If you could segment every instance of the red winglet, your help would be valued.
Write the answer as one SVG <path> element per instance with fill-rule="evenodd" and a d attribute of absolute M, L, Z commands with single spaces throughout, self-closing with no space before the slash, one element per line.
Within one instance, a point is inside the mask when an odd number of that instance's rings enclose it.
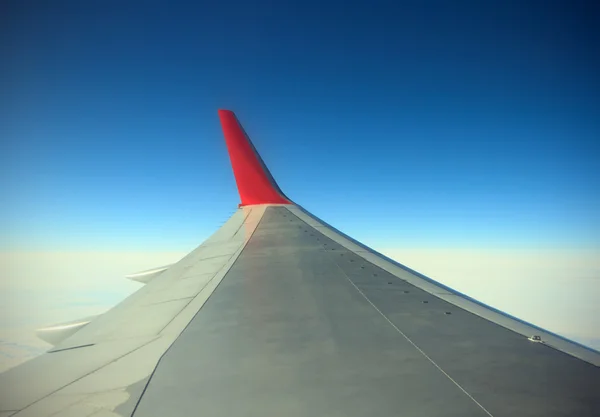
<path fill-rule="evenodd" d="M 279 188 L 233 112 L 228 110 L 218 110 L 219 115 L 241 201 L 240 206 L 244 206 L 260 204 L 292 204 Z"/>

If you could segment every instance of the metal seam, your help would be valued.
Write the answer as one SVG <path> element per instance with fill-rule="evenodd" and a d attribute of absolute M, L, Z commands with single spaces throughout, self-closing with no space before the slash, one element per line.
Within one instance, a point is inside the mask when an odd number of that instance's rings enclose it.
<path fill-rule="evenodd" d="M 365 299 L 385 320 L 417 350 L 432 364 L 454 384 L 490 417 L 494 417 L 491 413 L 470 394 L 456 381 L 446 372 L 430 357 L 415 343 L 392 322 L 359 288 L 348 276 L 334 258 L 333 261 L 334 263 L 344 275 L 345 277 L 351 284 Z"/>

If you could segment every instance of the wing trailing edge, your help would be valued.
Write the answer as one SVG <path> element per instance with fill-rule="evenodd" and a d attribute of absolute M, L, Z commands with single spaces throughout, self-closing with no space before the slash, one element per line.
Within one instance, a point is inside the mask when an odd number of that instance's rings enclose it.
<path fill-rule="evenodd" d="M 234 113 L 229 110 L 218 110 L 219 115 L 233 171 L 241 201 L 240 206 L 248 206 L 262 204 L 293 204 L 290 200 L 284 195 L 267 168 Z"/>

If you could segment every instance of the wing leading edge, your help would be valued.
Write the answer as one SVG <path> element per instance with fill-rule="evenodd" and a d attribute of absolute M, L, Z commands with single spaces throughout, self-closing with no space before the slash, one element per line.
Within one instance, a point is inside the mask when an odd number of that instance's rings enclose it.
<path fill-rule="evenodd" d="M 234 114 L 227 110 L 218 110 L 241 201 L 239 210 L 209 239 L 176 264 L 140 273 L 146 285 L 108 312 L 62 338 L 50 352 L 0 375 L 0 416 L 183 416 L 201 413 L 213 416 L 249 415 L 330 416 L 398 415 L 411 416 L 433 415 L 476 416 L 520 415 L 535 416 L 600 415 L 600 354 L 477 302 L 385 257 L 330 226 L 291 201 L 277 185 Z"/>

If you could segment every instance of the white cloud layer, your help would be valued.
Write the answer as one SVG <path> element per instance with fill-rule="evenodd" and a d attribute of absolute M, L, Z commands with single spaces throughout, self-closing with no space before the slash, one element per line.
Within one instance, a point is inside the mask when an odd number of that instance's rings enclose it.
<path fill-rule="evenodd" d="M 444 284 L 517 317 L 600 350 L 600 327 L 597 322 L 600 312 L 600 255 L 599 251 L 569 251 L 529 250 L 515 251 L 487 250 L 382 249 L 384 254 Z M 180 252 L 4 252 L 0 254 L 0 372 L 44 352 L 50 346 L 33 335 L 36 328 L 77 319 L 104 312 L 136 290 L 141 284 L 125 279 L 123 275 L 175 262 L 187 253 Z"/>
<path fill-rule="evenodd" d="M 181 252 L 2 252 L 0 256 L 0 372 L 37 355 L 48 349 L 49 345 L 35 337 L 34 332 L 37 328 L 103 313 L 143 285 L 124 278 L 125 275 L 154 267 L 176 262 L 187 253 Z"/>

